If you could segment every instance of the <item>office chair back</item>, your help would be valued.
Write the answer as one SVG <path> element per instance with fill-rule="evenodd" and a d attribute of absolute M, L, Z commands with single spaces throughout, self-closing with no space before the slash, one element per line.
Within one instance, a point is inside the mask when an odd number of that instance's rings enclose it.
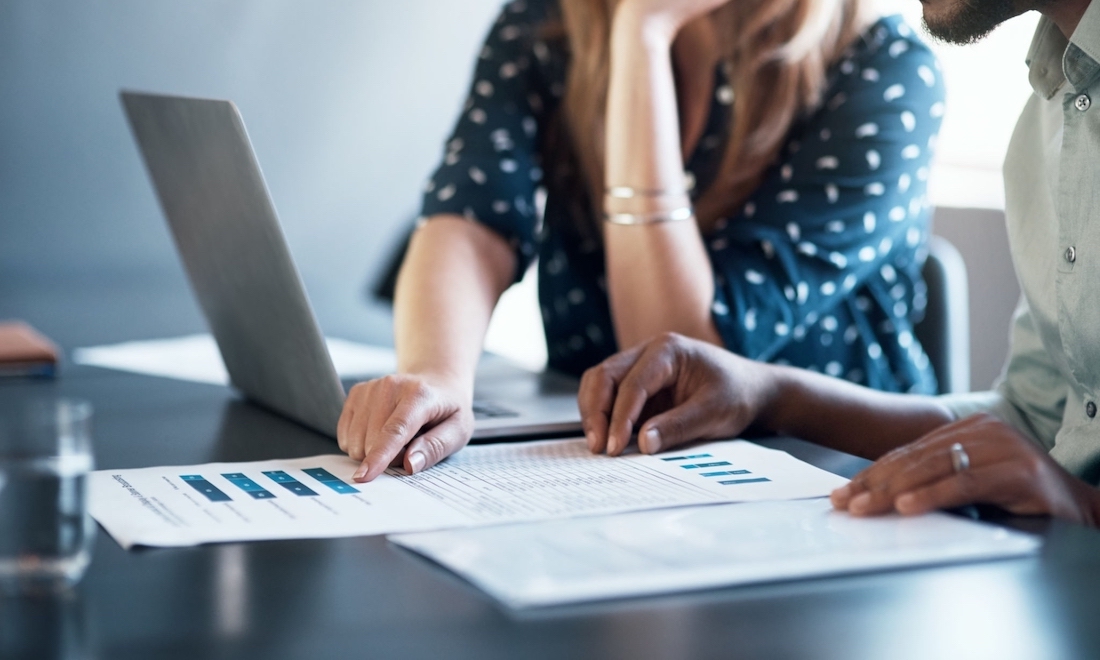
<path fill-rule="evenodd" d="M 927 305 L 924 317 L 914 328 L 914 334 L 923 347 L 930 360 L 937 377 L 941 394 L 966 392 L 970 391 L 970 356 L 968 283 L 966 267 L 961 254 L 949 241 L 939 236 L 931 236 L 929 254 L 922 272 L 927 286 Z"/>

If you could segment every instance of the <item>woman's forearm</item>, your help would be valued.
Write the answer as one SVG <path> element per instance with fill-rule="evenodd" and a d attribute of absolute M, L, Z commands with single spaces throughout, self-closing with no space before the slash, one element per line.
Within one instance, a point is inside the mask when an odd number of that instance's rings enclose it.
<path fill-rule="evenodd" d="M 678 106 L 670 53 L 674 35 L 665 23 L 622 7 L 616 14 L 612 25 L 607 117 L 607 157 L 606 170 L 608 186 L 624 185 L 644 189 L 660 189 L 672 192 L 683 191 L 683 171 Z"/>
<path fill-rule="evenodd" d="M 710 307 L 714 293 L 714 281 L 697 230 L 691 221 L 627 227 L 611 226 L 606 231 L 607 280 L 610 303 L 619 347 L 626 349 L 664 332 L 674 332 L 721 346 L 721 339 L 710 315 Z"/>
<path fill-rule="evenodd" d="M 677 28 L 658 18 L 642 16 L 621 5 L 613 24 L 611 42 L 611 67 L 607 109 L 606 184 L 610 187 L 622 187 L 663 194 L 629 199 L 608 199 L 605 209 L 613 213 L 641 213 L 672 210 L 691 203 L 685 191 L 677 99 L 669 51 Z M 626 349 L 662 332 L 672 331 L 714 343 L 721 343 L 709 313 L 715 287 L 707 255 L 696 223 L 692 220 L 630 225 L 607 224 L 604 231 L 608 292 L 619 346 Z"/>
<path fill-rule="evenodd" d="M 430 220 L 414 234 L 398 279 L 395 298 L 395 338 L 399 372 L 430 375 L 462 388 L 467 397 L 472 399 L 473 379 L 489 320 L 498 298 L 511 283 L 515 265 L 515 256 L 504 240 L 485 227 L 461 217 L 442 216 Z"/>

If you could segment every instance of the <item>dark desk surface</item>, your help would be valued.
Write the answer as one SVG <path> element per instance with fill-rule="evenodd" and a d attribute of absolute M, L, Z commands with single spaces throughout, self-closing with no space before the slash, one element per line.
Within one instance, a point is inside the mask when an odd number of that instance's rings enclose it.
<path fill-rule="evenodd" d="M 232 544 L 192 548 L 124 551 L 101 529 L 90 569 L 76 592 L 62 599 L 0 599 L 0 658 L 331 658 L 697 658 L 1100 658 L 1100 628 L 1093 623 L 1100 604 L 1100 533 L 1059 522 L 1015 521 L 1044 533 L 1048 544 L 1038 558 L 733 588 L 520 613 L 507 611 L 455 576 L 376 537 Z M 57 382 L 0 381 L 0 398 L 21 392 L 80 397 L 94 404 L 96 455 L 99 467 L 114 468 L 303 456 L 337 451 L 331 441 L 243 403 L 224 388 L 123 374 L 69 365 Z M 771 443 L 827 469 L 850 475 L 862 461 L 788 439 Z M 54 317 L 23 314 L 55 336 L 80 336 L 79 329 L 51 325 Z"/>
<path fill-rule="evenodd" d="M 24 647 L 38 657 L 85 649 L 98 658 L 235 657 L 293 658 L 338 656 L 514 658 L 551 657 L 947 657 L 962 649 L 984 649 L 997 658 L 1096 657 L 1100 652 L 1100 633 L 1089 623 L 1100 600 L 1100 534 L 1057 522 L 1046 529 L 1048 545 L 1041 558 L 710 591 L 517 614 L 501 609 L 477 590 L 439 568 L 376 537 L 314 541 L 271 542 L 125 552 L 101 531 L 90 570 L 71 601 L 5 600 L 0 608 L 0 657 Z M 0 393 L 38 391 L 90 399 L 96 410 L 95 438 L 98 465 L 113 468 L 302 456 L 335 451 L 331 441 L 241 402 L 222 388 L 73 367 L 57 383 L 2 383 Z M 774 443 L 816 463 L 844 473 L 859 467 L 860 461 L 794 441 Z"/>

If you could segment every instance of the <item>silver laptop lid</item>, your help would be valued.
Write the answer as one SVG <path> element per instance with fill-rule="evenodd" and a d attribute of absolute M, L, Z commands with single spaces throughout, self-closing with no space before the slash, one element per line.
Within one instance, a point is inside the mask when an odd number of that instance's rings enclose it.
<path fill-rule="evenodd" d="M 215 337 L 233 384 L 249 398 L 334 438 L 345 395 L 283 235 L 274 208 L 240 114 L 232 102 L 123 92 L 120 97 L 198 301 Z"/>

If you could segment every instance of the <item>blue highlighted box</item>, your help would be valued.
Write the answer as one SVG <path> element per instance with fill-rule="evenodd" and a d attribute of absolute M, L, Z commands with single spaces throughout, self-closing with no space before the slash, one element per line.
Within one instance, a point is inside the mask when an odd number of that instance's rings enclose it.
<path fill-rule="evenodd" d="M 326 470 L 322 468 L 309 468 L 302 471 L 319 482 L 338 493 L 344 494 L 353 493 L 358 493 L 359 491 Z"/>
<path fill-rule="evenodd" d="M 721 471 L 715 472 L 701 473 L 700 476 L 705 477 L 732 476 L 750 474 L 752 473 L 748 470 L 740 469 L 742 470 Z"/>
<path fill-rule="evenodd" d="M 732 464 L 724 460 L 706 463 L 692 464 L 680 465 L 684 469 L 698 469 L 728 466 Z"/>
<path fill-rule="evenodd" d="M 223 473 L 222 476 L 229 481 L 255 499 L 271 499 L 276 496 L 242 473 Z"/>
<path fill-rule="evenodd" d="M 297 496 L 317 496 L 318 493 L 309 488 L 284 471 L 268 471 L 262 473 Z"/>
<path fill-rule="evenodd" d="M 718 483 L 722 485 L 734 485 L 754 483 L 770 482 L 770 478 L 760 477 L 758 478 L 753 478 L 719 481 Z"/>
<path fill-rule="evenodd" d="M 232 498 L 209 482 L 206 478 L 200 475 L 180 475 L 181 479 L 212 502 L 223 502 L 232 501 Z"/>
<path fill-rule="evenodd" d="M 667 457 L 660 459 L 667 462 L 686 460 L 702 458 L 711 458 L 713 455 L 703 453 L 703 454 L 688 455 Z"/>

